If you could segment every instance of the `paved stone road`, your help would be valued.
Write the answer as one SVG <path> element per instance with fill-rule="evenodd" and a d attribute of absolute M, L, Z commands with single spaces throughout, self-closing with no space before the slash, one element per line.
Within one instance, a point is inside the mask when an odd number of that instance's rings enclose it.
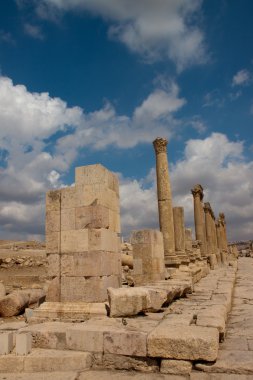
<path fill-rule="evenodd" d="M 217 361 L 213 366 L 199 365 L 205 372 L 199 371 L 194 371 L 189 375 L 185 376 L 165 375 L 154 373 L 150 374 L 144 373 L 121 371 L 89 371 L 77 374 L 73 372 L 68 373 L 20 374 L 0 374 L 0 380 L 25 380 L 29 379 L 36 380 L 122 380 L 219 380 L 253 380 L 253 259 L 249 258 L 239 258 L 238 263 L 238 269 L 234 293 L 232 310 L 229 316 L 227 327 L 227 332 L 225 342 L 221 344 Z"/>
<path fill-rule="evenodd" d="M 209 367 L 204 365 L 200 366 L 202 368 L 207 372 L 238 374 L 248 375 L 248 377 L 234 377 L 232 378 L 245 379 L 253 379 L 253 262 L 252 258 L 247 258 L 243 257 L 238 259 L 238 269 L 234 291 L 232 310 L 229 315 L 226 338 L 223 344 L 221 344 L 217 360 L 215 365 Z"/>

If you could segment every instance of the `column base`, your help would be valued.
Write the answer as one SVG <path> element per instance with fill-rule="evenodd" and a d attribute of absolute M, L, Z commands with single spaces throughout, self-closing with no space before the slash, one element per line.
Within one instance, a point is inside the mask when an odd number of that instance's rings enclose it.
<path fill-rule="evenodd" d="M 181 264 L 186 265 L 188 265 L 190 261 L 188 255 L 183 252 L 178 252 L 177 255 L 178 259 L 179 259 Z"/>
<path fill-rule="evenodd" d="M 210 254 L 209 257 L 210 268 L 213 270 L 214 269 L 217 267 L 217 259 L 215 254 Z"/>
<path fill-rule="evenodd" d="M 178 268 L 181 262 L 177 255 L 170 255 L 172 256 L 167 256 L 164 258 L 165 266 L 166 267 L 174 267 Z"/>

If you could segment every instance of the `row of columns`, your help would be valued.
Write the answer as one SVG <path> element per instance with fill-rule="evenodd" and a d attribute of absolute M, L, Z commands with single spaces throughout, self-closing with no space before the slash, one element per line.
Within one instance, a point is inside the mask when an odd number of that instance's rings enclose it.
<path fill-rule="evenodd" d="M 185 229 L 184 218 L 184 211 L 183 207 L 173 207 L 167 155 L 167 140 L 163 138 L 157 138 L 153 143 L 156 156 L 157 190 L 159 218 L 160 229 L 163 234 L 165 263 L 166 267 L 175 266 L 189 262 L 189 254 L 192 250 L 191 229 Z M 196 239 L 202 258 L 208 258 L 212 269 L 218 263 L 225 262 L 228 249 L 228 245 L 226 231 L 226 223 L 224 214 L 220 213 L 217 222 L 209 202 L 203 203 L 204 193 L 201 185 L 197 184 L 191 191 L 193 196 L 195 231 Z"/>

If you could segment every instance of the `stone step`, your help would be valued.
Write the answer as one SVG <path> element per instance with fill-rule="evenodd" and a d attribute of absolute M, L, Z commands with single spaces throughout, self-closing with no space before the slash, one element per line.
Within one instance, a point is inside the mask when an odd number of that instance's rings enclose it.
<path fill-rule="evenodd" d="M 56 371 L 58 372 L 46 372 L 48 373 L 42 372 L 21 373 L 20 372 L 17 376 L 17 373 L 0 373 L 0 380 L 76 380 L 79 373 L 75 372 L 60 372 Z"/>
<path fill-rule="evenodd" d="M 15 354 L 3 355 L 0 356 L 0 373 L 5 373 L 14 372 L 18 373 L 23 372 L 27 373 L 36 372 L 53 372 L 62 371 L 60 372 L 81 371 L 86 370 L 90 368 L 92 364 L 92 357 L 90 353 L 65 350 L 41 349 L 33 349 L 29 355 L 25 356 L 16 356 Z"/>

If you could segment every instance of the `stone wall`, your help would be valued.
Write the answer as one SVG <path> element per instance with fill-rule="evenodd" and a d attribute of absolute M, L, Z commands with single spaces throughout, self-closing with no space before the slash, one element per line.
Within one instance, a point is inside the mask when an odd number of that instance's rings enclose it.
<path fill-rule="evenodd" d="M 53 280 L 49 287 L 47 301 L 71 301 L 102 302 L 107 299 L 106 288 L 111 287 L 119 287 L 121 283 L 120 241 L 118 235 L 120 231 L 119 202 L 119 190 L 117 177 L 101 165 L 92 165 L 76 168 L 75 175 L 76 181 L 75 186 L 48 192 L 46 199 L 46 248 L 48 260 L 48 274 Z"/>

